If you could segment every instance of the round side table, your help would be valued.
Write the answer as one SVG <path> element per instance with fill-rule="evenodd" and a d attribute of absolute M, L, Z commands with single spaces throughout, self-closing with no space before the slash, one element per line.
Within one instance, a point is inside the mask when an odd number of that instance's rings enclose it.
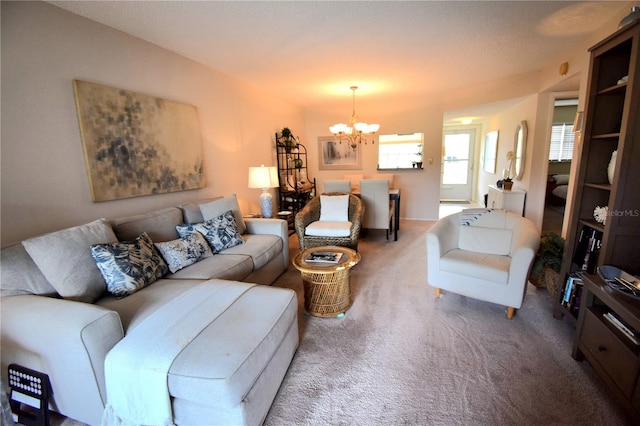
<path fill-rule="evenodd" d="M 304 303 L 305 311 L 311 315 L 321 317 L 343 316 L 345 312 L 352 304 L 350 284 L 349 280 L 351 268 L 357 264 L 361 258 L 360 254 L 349 248 L 334 246 L 322 246 L 308 249 L 297 254 L 293 260 L 293 266 L 301 272 L 304 288 Z M 339 263 L 319 262 L 307 262 L 306 259 L 313 253 L 342 253 Z"/>

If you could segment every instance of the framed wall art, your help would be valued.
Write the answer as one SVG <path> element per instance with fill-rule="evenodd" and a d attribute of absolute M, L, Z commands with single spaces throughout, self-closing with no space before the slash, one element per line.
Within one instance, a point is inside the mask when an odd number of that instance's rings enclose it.
<path fill-rule="evenodd" d="M 197 108 L 193 105 L 74 79 L 74 90 L 80 130 L 92 200 L 95 202 L 204 188 L 205 183 L 203 167 L 202 142 Z"/>
<path fill-rule="evenodd" d="M 496 169 L 497 148 L 498 140 L 498 130 L 489 132 L 485 136 L 485 142 L 483 154 L 483 170 L 488 173 L 495 173 Z"/>
<path fill-rule="evenodd" d="M 324 136 L 318 138 L 319 170 L 343 170 L 362 169 L 362 161 L 361 144 L 357 144 L 356 149 L 352 148 L 350 144 L 344 141 L 341 143 L 333 136 Z"/>

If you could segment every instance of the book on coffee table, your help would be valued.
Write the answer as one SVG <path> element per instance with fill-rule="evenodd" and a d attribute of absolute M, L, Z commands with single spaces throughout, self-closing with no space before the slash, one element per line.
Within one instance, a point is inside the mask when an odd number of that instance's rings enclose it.
<path fill-rule="evenodd" d="M 343 254 L 339 252 L 311 252 L 305 259 L 306 262 L 313 263 L 324 263 L 337 264 L 341 259 Z"/>

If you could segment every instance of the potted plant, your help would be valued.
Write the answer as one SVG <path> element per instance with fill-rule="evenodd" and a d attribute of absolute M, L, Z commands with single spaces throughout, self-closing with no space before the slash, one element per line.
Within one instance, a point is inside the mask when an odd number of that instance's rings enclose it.
<path fill-rule="evenodd" d="M 421 169 L 423 164 L 423 155 L 422 144 L 418 144 L 418 152 L 416 152 L 416 155 L 418 159 L 414 162 L 414 167 L 416 167 L 419 169 Z"/>
<path fill-rule="evenodd" d="M 532 283 L 537 287 L 548 289 L 551 295 L 555 298 L 558 293 L 558 287 L 560 279 L 560 272 L 565 241 L 561 236 L 554 232 L 548 232 L 542 236 L 539 248 L 533 263 L 529 278 Z"/>
<path fill-rule="evenodd" d="M 285 147 L 285 151 L 288 153 L 289 152 L 298 145 L 299 141 L 293 134 L 288 127 L 284 127 L 281 131 L 278 140 L 278 144 Z"/>
<path fill-rule="evenodd" d="M 506 177 L 503 181 L 502 186 L 504 190 L 509 191 L 512 189 L 513 183 L 512 178 L 510 177 Z"/>

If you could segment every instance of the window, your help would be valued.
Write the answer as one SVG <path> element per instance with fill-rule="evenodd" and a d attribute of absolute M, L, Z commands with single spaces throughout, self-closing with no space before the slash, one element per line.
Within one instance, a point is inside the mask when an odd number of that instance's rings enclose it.
<path fill-rule="evenodd" d="M 571 161 L 574 147 L 575 133 L 573 132 L 572 123 L 561 123 L 552 125 L 551 138 L 549 154 L 549 161 Z"/>
<path fill-rule="evenodd" d="M 423 145 L 424 133 L 412 133 L 408 134 L 388 134 L 379 136 L 378 157 L 378 169 L 392 169 L 413 168 L 418 167 L 417 163 L 422 163 Z"/>

